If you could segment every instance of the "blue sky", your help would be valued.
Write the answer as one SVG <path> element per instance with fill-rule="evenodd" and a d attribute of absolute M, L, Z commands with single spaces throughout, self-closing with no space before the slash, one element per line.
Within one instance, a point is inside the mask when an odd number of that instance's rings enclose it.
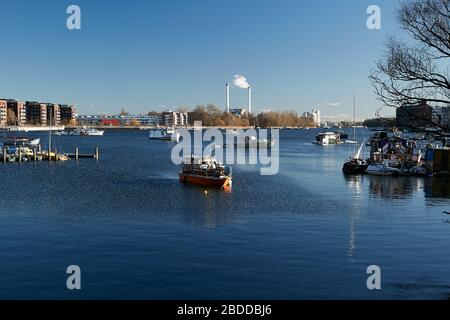
<path fill-rule="evenodd" d="M 399 2 L 391 0 L 318 0 L 314 1 L 296 0 L 165 0 L 129 1 L 72 0 L 12 1 L 0 0 L 0 36 L 3 46 L 0 55 L 0 97 L 76 104 L 80 113 L 118 113 L 122 107 L 135 113 L 212 103 L 224 107 L 224 84 L 238 74 L 246 76 L 253 89 L 253 105 L 256 112 L 269 109 L 307 111 L 319 105 L 324 116 L 341 118 L 352 113 L 352 91 L 357 89 L 358 118 L 372 117 L 379 106 L 367 77 L 374 65 L 373 61 L 383 53 L 383 42 L 400 31 L 394 19 Z M 66 7 L 75 3 L 81 7 L 82 30 L 69 31 L 66 27 Z M 370 31 L 366 27 L 366 9 L 371 3 L 380 6 L 382 15 L 382 29 Z M 231 89 L 232 107 L 246 106 L 246 90 Z"/>

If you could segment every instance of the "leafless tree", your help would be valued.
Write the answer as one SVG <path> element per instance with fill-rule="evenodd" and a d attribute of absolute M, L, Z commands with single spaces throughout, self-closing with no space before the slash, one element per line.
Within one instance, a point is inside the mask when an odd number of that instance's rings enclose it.
<path fill-rule="evenodd" d="M 405 39 L 391 38 L 386 45 L 386 53 L 380 60 L 376 61 L 376 68 L 369 77 L 379 100 L 386 106 L 397 107 L 409 103 L 417 103 L 424 100 L 436 104 L 450 105 L 449 59 L 450 55 L 450 0 L 413 0 L 402 3 L 398 16 L 399 23 L 409 37 Z"/>

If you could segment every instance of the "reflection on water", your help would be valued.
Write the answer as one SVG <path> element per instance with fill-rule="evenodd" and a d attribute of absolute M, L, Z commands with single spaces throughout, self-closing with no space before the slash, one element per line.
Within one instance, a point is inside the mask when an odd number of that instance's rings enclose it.
<path fill-rule="evenodd" d="M 423 179 L 415 177 L 401 177 L 379 176 L 368 176 L 370 181 L 369 190 L 371 195 L 377 197 L 388 199 L 410 199 L 414 194 L 418 193 L 421 188 L 423 188 Z"/>
<path fill-rule="evenodd" d="M 448 201 L 450 198 L 450 177 L 443 176 L 425 177 L 403 177 L 385 176 L 357 175 L 355 176 L 345 176 L 346 182 L 352 193 L 352 198 L 355 202 L 364 192 L 364 185 L 368 183 L 369 187 L 369 194 L 372 196 L 390 200 L 399 199 L 410 199 L 422 192 L 424 193 L 424 197 L 427 201 L 427 204 L 431 204 L 435 201 L 439 202 L 439 200 Z M 431 198 L 433 201 L 429 202 Z"/>
<path fill-rule="evenodd" d="M 344 175 L 348 185 L 352 191 L 352 197 L 353 199 L 361 197 L 363 191 L 362 184 L 364 175 Z"/>
<path fill-rule="evenodd" d="M 425 182 L 425 197 L 428 198 L 440 198 L 449 199 L 450 197 L 450 177 L 446 177 L 442 176 L 443 177 L 436 177 L 428 178 Z"/>
<path fill-rule="evenodd" d="M 362 202 L 362 198 L 363 188 L 362 189 L 363 181 L 363 175 L 344 175 L 345 178 L 350 189 L 352 193 L 352 204 L 351 211 L 349 217 L 350 222 L 349 231 L 349 242 L 348 247 L 347 256 L 350 262 L 354 262 L 354 256 L 356 248 L 356 238 L 357 234 L 356 229 L 356 224 L 358 217 L 361 213 L 361 210 L 363 206 Z"/>
<path fill-rule="evenodd" d="M 0 202 L 0 298 L 74 298 L 61 284 L 61 267 L 74 262 L 86 267 L 93 280 L 88 289 L 81 292 L 79 298 L 117 298 L 117 288 L 131 288 L 122 292 L 119 298 L 128 299 L 236 298 L 241 299 L 318 299 L 375 298 L 365 285 L 365 268 L 372 262 L 390 270 L 389 281 L 377 297 L 384 298 L 400 297 L 439 298 L 443 292 L 448 293 L 448 280 L 450 225 L 444 221 L 450 197 L 449 180 L 441 178 L 342 176 L 342 164 L 352 152 L 352 145 L 323 148 L 310 144 L 318 130 L 286 130 L 280 142 L 280 174 L 262 177 L 258 165 L 233 165 L 234 181 L 230 191 L 183 184 L 177 180 L 179 168 L 170 161 L 172 145 L 157 141 L 148 141 L 147 135 L 139 130 L 108 131 L 102 138 L 62 137 L 66 150 L 92 150 L 92 145 L 99 145 L 102 156 L 99 162 L 89 161 L 50 163 L 7 164 L 2 168 L 3 192 Z M 412 286 L 423 272 L 430 272 L 436 281 L 423 281 L 426 290 Z M 395 283 L 405 288 L 398 292 Z M 385 214 L 394 210 L 403 214 Z M 131 156 L 137 149 L 140 156 Z"/>

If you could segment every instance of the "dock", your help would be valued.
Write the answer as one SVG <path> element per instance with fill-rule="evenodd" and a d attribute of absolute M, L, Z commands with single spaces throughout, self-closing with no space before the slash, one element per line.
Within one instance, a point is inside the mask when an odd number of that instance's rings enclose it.
<path fill-rule="evenodd" d="M 58 153 L 58 149 L 52 150 L 47 150 L 43 151 L 40 144 L 39 146 L 32 147 L 20 146 L 16 148 L 12 149 L 8 148 L 4 146 L 0 151 L 0 157 L 3 161 L 3 163 L 16 162 L 22 162 L 51 161 L 65 161 L 71 159 L 77 160 L 82 158 L 99 159 L 99 148 L 97 147 L 95 148 L 94 153 L 80 153 L 77 146 L 74 153 Z"/>

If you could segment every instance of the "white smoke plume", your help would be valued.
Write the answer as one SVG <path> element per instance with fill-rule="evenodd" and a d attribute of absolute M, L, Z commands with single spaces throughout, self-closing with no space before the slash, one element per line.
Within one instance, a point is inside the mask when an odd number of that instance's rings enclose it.
<path fill-rule="evenodd" d="M 236 75 L 234 76 L 233 85 L 236 87 L 243 89 L 248 89 L 250 86 L 248 82 L 247 81 L 246 77 L 245 77 L 242 75 Z"/>

